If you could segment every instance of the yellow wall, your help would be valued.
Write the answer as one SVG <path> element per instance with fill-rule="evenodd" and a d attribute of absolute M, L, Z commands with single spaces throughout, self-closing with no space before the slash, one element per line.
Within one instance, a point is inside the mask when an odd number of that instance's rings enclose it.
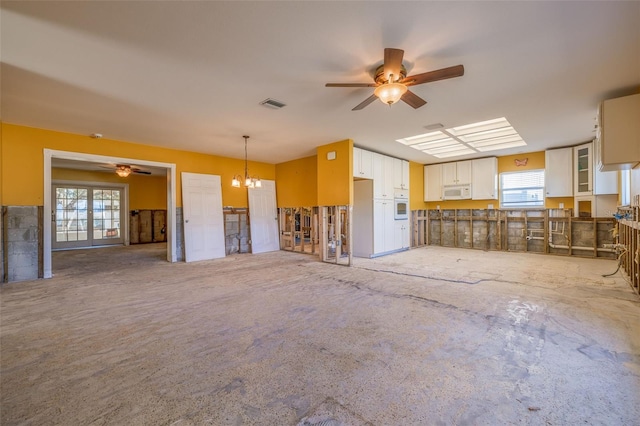
<path fill-rule="evenodd" d="M 167 208 L 167 180 L 165 176 L 147 176 L 132 174 L 126 178 L 122 178 L 113 173 L 69 169 L 57 168 L 52 168 L 52 180 L 84 181 L 85 182 L 103 182 L 129 185 L 129 210 L 144 209 L 161 209 L 163 210 Z"/>
<path fill-rule="evenodd" d="M 545 151 L 538 151 L 536 152 L 498 157 L 498 173 L 517 171 L 521 171 L 543 169 L 545 168 Z M 514 160 L 520 160 L 527 159 L 527 166 L 516 166 Z"/>
<path fill-rule="evenodd" d="M 424 200 L 424 165 L 409 161 L 409 172 L 410 176 L 409 183 L 410 192 L 409 196 L 410 202 L 410 210 L 421 210 L 427 208 L 427 204 Z"/>
<path fill-rule="evenodd" d="M 86 136 L 27 127 L 3 123 L 2 128 L 1 166 L 2 172 L 1 205 L 43 205 L 43 172 L 44 155 L 42 151 L 46 148 L 56 150 L 76 152 L 176 164 L 177 205 L 181 207 L 181 172 L 203 173 L 221 175 L 222 184 L 223 206 L 247 207 L 247 188 L 232 188 L 230 183 L 234 175 L 244 171 L 244 160 L 163 148 L 106 139 L 95 140 Z M 275 165 L 249 161 L 249 173 L 271 181 L 275 179 Z"/>
<path fill-rule="evenodd" d="M 342 205 L 349 205 L 353 204 L 353 186 L 352 182 L 353 170 L 353 140 L 345 140 L 325 145 L 317 148 L 317 201 L 318 206 Z M 330 152 L 335 152 L 337 157 L 333 160 L 328 160 L 326 155 Z"/>
<path fill-rule="evenodd" d="M 278 207 L 317 206 L 317 156 L 308 157 L 275 165 L 276 171 L 276 190 Z"/>

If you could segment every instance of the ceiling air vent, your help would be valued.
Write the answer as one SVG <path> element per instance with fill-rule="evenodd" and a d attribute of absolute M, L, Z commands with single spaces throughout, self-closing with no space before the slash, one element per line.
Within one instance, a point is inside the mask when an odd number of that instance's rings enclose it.
<path fill-rule="evenodd" d="M 284 103 L 270 98 L 268 98 L 261 102 L 260 103 L 261 105 L 274 109 L 280 109 L 286 106 Z"/>

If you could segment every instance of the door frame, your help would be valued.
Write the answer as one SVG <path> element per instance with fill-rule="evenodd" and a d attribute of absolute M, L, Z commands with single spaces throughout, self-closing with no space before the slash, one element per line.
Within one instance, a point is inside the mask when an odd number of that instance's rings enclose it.
<path fill-rule="evenodd" d="M 52 266 L 52 232 L 51 228 L 52 208 L 51 192 L 52 186 L 51 170 L 53 158 L 64 159 L 96 163 L 112 163 L 121 164 L 134 163 L 135 165 L 165 168 L 167 173 L 167 262 L 177 262 L 176 219 L 176 164 L 159 162 L 137 159 L 90 154 L 66 151 L 54 150 L 44 148 L 43 181 L 44 185 L 43 232 L 43 278 L 49 278 L 53 277 Z"/>
<path fill-rule="evenodd" d="M 123 238 L 123 245 L 129 245 L 130 243 L 128 212 L 129 212 L 129 183 L 123 183 L 102 182 L 90 181 L 59 180 L 52 180 L 50 185 L 65 185 L 86 186 L 92 188 L 113 188 L 121 190 L 122 195 L 121 206 L 121 216 L 125 217 L 121 222 L 121 227 L 120 227 Z M 52 251 L 53 247 L 53 236 L 52 239 Z M 55 196 L 52 192 L 51 197 Z M 52 211 L 55 210 L 52 205 Z"/>

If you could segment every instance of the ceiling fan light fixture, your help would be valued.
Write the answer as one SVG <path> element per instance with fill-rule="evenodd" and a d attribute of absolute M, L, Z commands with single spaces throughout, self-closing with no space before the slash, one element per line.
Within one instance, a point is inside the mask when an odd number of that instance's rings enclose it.
<path fill-rule="evenodd" d="M 119 165 L 116 169 L 116 174 L 120 177 L 124 177 L 122 178 L 128 177 L 131 173 L 132 171 L 130 167 L 129 166 Z"/>
<path fill-rule="evenodd" d="M 392 105 L 400 100 L 407 91 L 408 90 L 406 86 L 400 83 L 386 83 L 379 86 L 374 90 L 374 94 L 384 103 L 388 105 Z"/>

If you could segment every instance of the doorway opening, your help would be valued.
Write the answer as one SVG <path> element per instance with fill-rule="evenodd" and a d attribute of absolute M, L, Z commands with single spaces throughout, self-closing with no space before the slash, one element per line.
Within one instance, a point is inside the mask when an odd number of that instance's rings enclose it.
<path fill-rule="evenodd" d="M 139 159 L 117 157 L 44 149 L 44 174 L 43 245 L 42 252 L 43 278 L 49 278 L 53 277 L 52 264 L 52 257 L 54 229 L 58 225 L 54 221 L 57 208 L 53 201 L 55 198 L 52 189 L 52 162 L 60 160 L 69 160 L 87 164 L 87 167 L 98 164 L 133 164 L 156 168 L 162 171 L 166 179 L 167 226 L 166 231 L 167 240 L 166 249 L 166 259 L 170 262 L 177 262 L 176 213 L 176 165 L 172 163 L 164 163 Z M 123 244 L 128 245 L 126 226 L 126 221 L 121 221 L 119 235 L 124 238 Z M 92 222 L 92 227 L 113 225 L 113 221 Z M 103 232 L 103 236 L 115 233 L 112 226 Z"/>

